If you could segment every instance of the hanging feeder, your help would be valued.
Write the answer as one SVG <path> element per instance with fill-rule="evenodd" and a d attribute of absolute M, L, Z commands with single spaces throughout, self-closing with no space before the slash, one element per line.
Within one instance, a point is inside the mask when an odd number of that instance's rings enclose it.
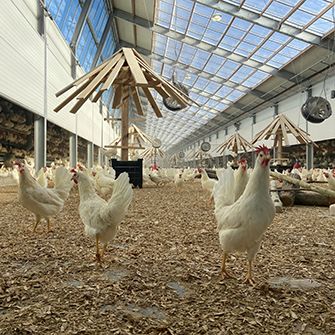
<path fill-rule="evenodd" d="M 185 106 L 181 105 L 175 98 L 171 96 L 169 97 L 163 97 L 163 103 L 166 108 L 172 111 L 177 111 L 181 110 L 185 108 Z M 175 87 L 184 93 L 187 97 L 189 96 L 189 92 L 186 86 L 179 82 L 178 83 L 177 77 L 175 73 L 173 73 L 172 78 L 172 82 L 174 86 Z"/>
<path fill-rule="evenodd" d="M 320 123 L 331 116 L 332 112 L 331 106 L 329 102 L 329 101 L 322 97 L 309 97 L 303 105 L 302 104 L 301 110 L 303 117 L 308 121 L 312 123 Z"/>

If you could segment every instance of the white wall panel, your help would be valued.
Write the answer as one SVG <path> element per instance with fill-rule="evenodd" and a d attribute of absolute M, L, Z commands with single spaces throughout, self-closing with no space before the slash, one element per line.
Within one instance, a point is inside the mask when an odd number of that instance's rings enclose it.
<path fill-rule="evenodd" d="M 44 39 L 37 31 L 37 21 L 38 9 L 37 1 L 25 0 L 16 1 L 2 0 L 0 6 L 0 46 L 1 50 L 0 67 L 2 78 L 0 82 L 0 94 L 6 98 L 37 114 L 44 115 Z M 47 120 L 71 132 L 76 133 L 76 116 L 68 111 L 73 106 L 73 102 L 57 113 L 53 112 L 54 108 L 74 90 L 71 90 L 57 99 L 55 93 L 74 80 L 71 76 L 71 51 L 58 28 L 52 20 L 46 19 L 47 43 Z M 101 141 L 101 115 L 99 111 L 99 104 L 93 104 L 88 100 L 78 113 L 77 134 L 87 140 L 92 141 L 100 147 Z M 110 143 L 114 136 L 114 132 L 108 124 L 104 122 L 103 130 L 104 144 Z M 77 78 L 85 73 L 78 65 L 77 70 Z M 104 108 L 105 116 L 107 110 Z"/>

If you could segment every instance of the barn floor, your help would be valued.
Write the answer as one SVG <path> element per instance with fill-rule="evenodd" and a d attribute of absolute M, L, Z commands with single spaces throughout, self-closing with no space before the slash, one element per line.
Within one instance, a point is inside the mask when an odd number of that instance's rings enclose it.
<path fill-rule="evenodd" d="M 256 287 L 251 287 L 241 282 L 247 268 L 245 255 L 232 254 L 227 265 L 239 279 L 220 280 L 220 252 L 214 217 L 198 182 L 188 184 L 178 194 L 173 186 L 134 190 L 134 201 L 115 241 L 109 248 L 102 266 L 95 264 L 95 241 L 85 236 L 78 212 L 78 191 L 73 191 L 62 213 L 53 220 L 53 231 L 48 234 L 46 225 L 41 225 L 36 234 L 32 234 L 33 215 L 17 203 L 16 188 L 1 188 L 0 193 L 0 250 L 0 334 L 240 334 L 335 334 L 335 219 L 329 217 L 327 208 L 293 207 L 276 216 L 274 223 L 267 231 L 262 248 L 258 254 L 255 267 Z"/>

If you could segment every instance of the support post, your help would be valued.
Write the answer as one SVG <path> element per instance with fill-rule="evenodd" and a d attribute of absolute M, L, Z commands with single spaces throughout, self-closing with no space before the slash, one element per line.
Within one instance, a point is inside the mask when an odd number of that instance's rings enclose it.
<path fill-rule="evenodd" d="M 280 132 L 278 132 L 276 136 L 277 136 L 277 146 L 278 144 L 277 151 L 277 157 L 280 161 L 282 158 L 282 141 L 283 143 L 282 133 Z"/>
<path fill-rule="evenodd" d="M 312 169 L 313 167 L 314 154 L 314 150 L 313 143 L 307 143 L 306 146 L 306 168 L 308 169 Z M 311 97 L 312 95 L 312 86 L 309 86 L 306 91 L 307 93 L 307 97 Z M 308 134 L 308 122 L 306 119 L 306 131 Z"/>
<path fill-rule="evenodd" d="M 121 131 L 121 147 L 122 145 L 121 152 L 121 160 L 124 161 L 128 161 L 128 138 L 129 134 L 128 133 L 129 123 L 128 106 L 129 100 L 127 99 L 122 105 L 122 117 L 121 124 L 122 122 Z"/>
<path fill-rule="evenodd" d="M 69 138 L 69 142 L 70 160 L 70 166 L 71 168 L 75 168 L 77 164 L 77 137 L 76 135 L 71 133 Z"/>
<path fill-rule="evenodd" d="M 104 144 L 104 121 L 103 106 L 102 101 L 100 98 L 99 106 L 99 110 L 101 117 L 101 140 L 100 147 L 98 150 L 98 163 L 100 166 L 104 166 L 105 165 L 104 160 L 103 150 Z M 107 112 L 108 113 L 109 113 L 108 109 Z"/>
<path fill-rule="evenodd" d="M 35 171 L 37 172 L 41 168 L 45 166 L 46 166 L 46 156 L 45 154 L 46 150 L 45 146 L 46 140 L 46 126 L 44 118 L 40 116 L 36 115 L 35 114 L 34 123 L 34 145 L 35 167 Z"/>
<path fill-rule="evenodd" d="M 314 152 L 314 148 L 313 143 L 309 143 L 307 144 L 306 145 L 306 167 L 307 169 L 311 169 L 313 168 Z"/>
<path fill-rule="evenodd" d="M 94 155 L 94 144 L 92 142 L 88 142 L 87 145 L 87 166 L 88 168 L 92 168 L 93 167 Z"/>

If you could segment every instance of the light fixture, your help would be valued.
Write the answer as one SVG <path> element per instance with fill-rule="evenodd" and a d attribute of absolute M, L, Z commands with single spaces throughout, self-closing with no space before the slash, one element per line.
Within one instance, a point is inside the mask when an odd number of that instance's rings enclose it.
<path fill-rule="evenodd" d="M 212 21 L 217 22 L 221 21 L 222 19 L 222 18 L 221 14 L 215 13 L 217 14 L 214 14 L 211 18 Z"/>

